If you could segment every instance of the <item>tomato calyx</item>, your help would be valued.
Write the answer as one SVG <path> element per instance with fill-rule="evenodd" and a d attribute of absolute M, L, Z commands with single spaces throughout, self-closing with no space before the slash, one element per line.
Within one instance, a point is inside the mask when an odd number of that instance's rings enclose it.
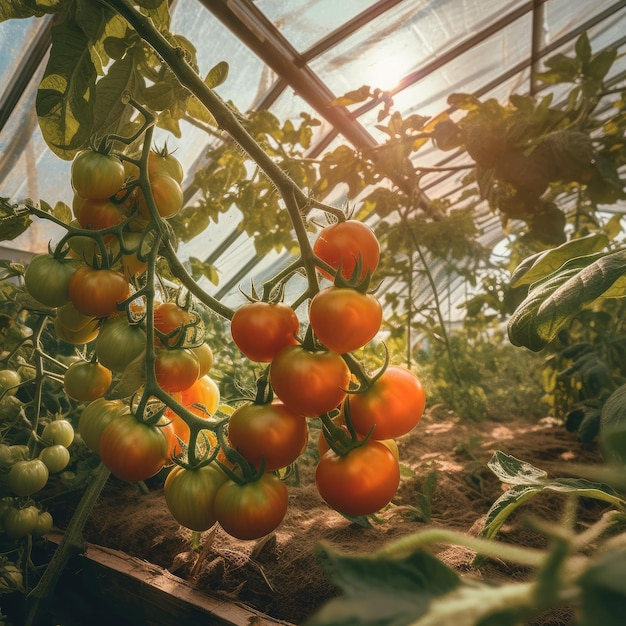
<path fill-rule="evenodd" d="M 337 411 L 320 416 L 322 424 L 322 433 L 331 450 L 339 456 L 345 456 L 355 449 L 365 444 L 370 439 L 372 428 L 364 437 L 359 435 L 356 431 L 350 418 L 349 398 L 347 398 L 342 405 L 345 428 L 335 423 L 334 418 L 338 417 L 339 412 Z"/>
<path fill-rule="evenodd" d="M 238 468 L 239 472 L 234 471 L 232 468 L 218 459 L 215 461 L 231 480 L 241 486 L 250 483 L 256 482 L 266 473 L 265 466 L 265 460 L 262 456 L 259 468 L 258 469 L 246 459 L 236 450 L 229 445 L 226 439 L 226 435 L 224 429 L 228 420 L 225 420 L 218 425 L 216 432 L 220 449 L 228 463 L 234 468 Z"/>

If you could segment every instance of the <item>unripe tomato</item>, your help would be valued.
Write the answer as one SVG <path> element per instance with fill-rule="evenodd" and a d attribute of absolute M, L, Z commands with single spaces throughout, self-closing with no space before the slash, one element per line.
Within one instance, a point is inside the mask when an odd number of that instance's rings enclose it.
<path fill-rule="evenodd" d="M 74 429 L 71 423 L 68 420 L 62 419 L 49 422 L 44 428 L 41 435 L 42 439 L 47 443 L 51 445 L 59 444 L 67 448 L 71 445 L 74 439 Z"/>
<path fill-rule="evenodd" d="M 15 370 L 5 369 L 0 371 L 0 396 L 5 395 L 15 395 L 17 390 L 17 386 L 21 383 L 21 379 L 19 375 Z"/>
<path fill-rule="evenodd" d="M 101 365 L 115 372 L 123 372 L 127 366 L 144 352 L 146 348 L 146 332 L 140 325 L 130 325 L 126 314 L 117 316 L 113 316 L 104 321 L 101 328 L 95 344 L 95 353 Z"/>
<path fill-rule="evenodd" d="M 40 511 L 36 523 L 32 531 L 32 535 L 36 537 L 41 537 L 48 533 L 52 529 L 53 523 L 53 518 L 51 514 L 47 511 Z"/>
<path fill-rule="evenodd" d="M 213 360 L 214 360 L 212 351 L 209 345 L 205 342 L 195 347 L 189 348 L 199 362 L 199 379 L 209 373 L 213 365 Z"/>
<path fill-rule="evenodd" d="M 184 177 L 184 171 L 182 166 L 176 157 L 165 149 L 161 151 L 151 150 L 148 156 L 148 171 L 150 178 L 156 175 L 168 175 L 181 185 Z"/>
<path fill-rule="evenodd" d="M 276 529 L 285 516 L 288 506 L 288 490 L 284 483 L 273 473 L 265 473 L 258 480 L 240 485 L 229 478 L 219 490 L 215 498 L 215 514 L 220 525 L 227 533 L 236 538 L 244 540 L 257 539 L 266 535 Z"/>
<path fill-rule="evenodd" d="M 57 338 L 65 342 L 74 345 L 79 345 L 88 343 L 92 341 L 98 336 L 100 328 L 100 320 L 90 316 L 91 321 L 87 323 L 84 327 L 78 330 L 72 330 L 65 327 L 57 316 L 54 320 L 54 326 Z"/>
<path fill-rule="evenodd" d="M 74 264 L 65 260 L 59 259 L 48 253 L 36 255 L 32 258 L 26 270 L 24 277 L 25 286 L 29 294 L 35 299 L 44 305 L 50 307 L 57 307 L 62 306 L 70 301 L 69 286 L 70 280 L 76 269 Z"/>
<path fill-rule="evenodd" d="M 65 329 L 72 332 L 76 332 L 86 328 L 88 325 L 92 328 L 96 328 L 98 322 L 93 316 L 85 315 L 77 310 L 74 306 L 72 302 L 68 302 L 68 303 L 58 308 L 56 312 L 56 318 L 63 327 Z"/>
<path fill-rule="evenodd" d="M 42 460 L 38 459 L 16 461 L 9 471 L 8 476 L 8 485 L 10 490 L 18 496 L 29 496 L 41 490 L 46 484 L 48 480 L 49 474 L 48 468 Z"/>
<path fill-rule="evenodd" d="M 187 469 L 177 466 L 169 473 L 164 485 L 164 496 L 169 510 L 178 523 L 194 531 L 204 531 L 213 526 L 217 520 L 215 509 L 215 498 L 217 493 L 227 480 L 227 476 L 217 464 L 212 463 L 208 465 L 193 469 Z"/>
<path fill-rule="evenodd" d="M 37 524 L 39 511 L 36 507 L 31 505 L 21 509 L 15 508 L 11 509 L 6 515 L 4 521 L 4 530 L 8 537 L 12 539 L 18 539 L 26 536 L 33 532 Z"/>
<path fill-rule="evenodd" d="M 43 461 L 51 474 L 58 473 L 65 469 L 69 463 L 70 459 L 70 453 L 66 447 L 59 444 L 56 444 L 42 449 L 39 455 L 39 459 Z"/>
<path fill-rule="evenodd" d="M 71 171 L 71 180 L 72 186 L 76 193 L 83 198 L 89 198 L 102 199 L 111 197 L 123 186 L 126 176 L 123 164 L 117 157 L 90 150 L 85 150 L 78 153 L 72 162 Z"/>
<path fill-rule="evenodd" d="M 85 407 L 82 412 L 79 419 L 78 428 L 79 433 L 85 444 L 90 450 L 99 454 L 100 440 L 103 431 L 110 421 L 116 417 L 127 413 L 128 407 L 120 400 L 107 400 L 104 398 L 98 398 Z"/>
<path fill-rule="evenodd" d="M 175 179 L 170 176 L 162 174 L 156 174 L 150 178 L 150 186 L 158 214 L 164 219 L 171 218 L 179 212 L 183 205 L 184 198 L 181 186 Z M 140 214 L 144 219 L 150 219 L 150 211 L 146 200 L 143 194 L 140 190 L 137 196 L 137 207 Z"/>
<path fill-rule="evenodd" d="M 97 362 L 78 361 L 72 364 L 66 371 L 64 377 L 64 388 L 67 394 L 72 398 L 79 401 L 92 401 L 104 395 L 110 386 L 112 381 L 112 372 L 101 364 Z"/>

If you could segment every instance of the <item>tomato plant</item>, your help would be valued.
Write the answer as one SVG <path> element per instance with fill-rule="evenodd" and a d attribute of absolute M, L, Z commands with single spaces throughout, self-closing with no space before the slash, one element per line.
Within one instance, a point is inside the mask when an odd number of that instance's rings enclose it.
<path fill-rule="evenodd" d="M 96 317 L 108 317 L 117 311 L 117 304 L 130 296 L 129 283 L 124 275 L 111 269 L 96 269 L 84 264 L 75 271 L 70 280 L 68 285 L 70 299 L 77 310 L 85 315 Z"/>
<path fill-rule="evenodd" d="M 236 345 L 250 360 L 258 362 L 269 362 L 276 356 L 281 349 L 287 346 L 297 344 L 296 336 L 299 330 L 299 321 L 294 310 L 289 306 L 283 303 L 270 303 L 257 301 L 246 303 L 236 310 L 231 321 L 231 335 Z"/>
<path fill-rule="evenodd" d="M 104 395 L 111 384 L 112 380 L 112 371 L 97 362 L 76 361 L 66 371 L 64 377 L 64 388 L 67 394 L 72 398 L 79 401 L 91 401 Z"/>
<path fill-rule="evenodd" d="M 312 352 L 301 346 L 288 346 L 281 350 L 270 364 L 270 381 L 276 395 L 285 405 L 305 416 L 312 417 L 321 415 L 338 406 L 345 397 L 351 376 L 349 368 L 339 354 L 329 351 Z"/>
<path fill-rule="evenodd" d="M 181 348 L 168 349 L 162 348 L 156 351 L 155 369 L 156 379 L 159 385 L 167 392 L 175 392 L 185 390 L 192 386 L 198 378 L 199 371 L 199 363 L 197 359 L 189 349 Z"/>
<path fill-rule="evenodd" d="M 305 449 L 308 439 L 308 427 L 306 418 L 281 403 L 260 404 L 248 403 L 236 409 L 230 417 L 228 425 L 228 438 L 232 447 L 236 449 L 244 458 L 258 469 L 263 460 L 267 471 L 275 470 L 286 467 L 295 461 Z"/>
<path fill-rule="evenodd" d="M 318 491 L 326 503 L 339 512 L 352 516 L 359 516 L 373 514 L 388 504 L 396 493 L 400 479 L 400 471 L 398 461 L 390 449 L 379 441 L 369 440 L 343 455 L 336 454 L 333 450 L 329 450 L 321 457 L 316 470 L 315 480 Z"/>
<path fill-rule="evenodd" d="M 30 295 L 45 306 L 54 307 L 62 306 L 70 301 L 69 284 L 76 268 L 73 262 L 57 258 L 47 252 L 33 256 L 26 269 L 24 276 L 25 287 Z"/>
<path fill-rule="evenodd" d="M 382 321 L 382 308 L 378 300 L 371 294 L 361 292 L 355 289 L 330 286 L 318 292 L 310 302 L 309 313 L 309 321 L 319 341 L 330 350 L 340 353 L 352 352 L 366 345 L 379 331 Z"/>
<path fill-rule="evenodd" d="M 89 404 L 82 410 L 78 424 L 78 431 L 85 445 L 91 450 L 99 454 L 101 436 L 104 429 L 112 419 L 126 413 L 128 408 L 121 400 L 108 400 L 104 398 L 98 398 Z"/>
<path fill-rule="evenodd" d="M 369 388 L 362 392 L 351 394 L 349 398 L 350 418 L 356 430 L 361 433 L 368 433 L 373 428 L 371 436 L 375 439 L 386 439 L 395 438 L 407 433 L 417 425 L 423 414 L 426 402 L 425 392 L 421 382 L 415 374 L 406 368 L 391 365 L 373 383 Z"/>
<path fill-rule="evenodd" d="M 314 243 L 313 248 L 316 255 L 336 270 L 341 266 L 343 275 L 347 280 L 352 276 L 359 260 L 361 264 L 359 280 L 363 280 L 369 271 L 371 276 L 378 266 L 380 251 L 379 243 L 373 231 L 364 223 L 354 220 L 347 220 L 328 225 L 321 230 Z M 326 270 L 319 269 L 321 273 L 328 278 L 333 278 Z"/>
<path fill-rule="evenodd" d="M 140 324 L 130 324 L 125 313 L 117 316 L 111 316 L 103 322 L 96 340 L 94 350 L 100 364 L 115 372 L 123 372 L 125 368 L 146 350 L 146 333 Z"/>
<path fill-rule="evenodd" d="M 114 416 L 104 428 L 100 437 L 99 451 L 102 462 L 114 475 L 121 479 L 134 482 L 150 478 L 163 468 L 167 459 L 169 447 L 167 439 L 161 428 L 138 420 L 134 414 L 130 413 Z"/>
<path fill-rule="evenodd" d="M 29 496 L 41 490 L 47 483 L 49 476 L 48 468 L 42 460 L 38 459 L 16 461 L 10 469 L 7 477 L 9 489 L 18 496 Z"/>
<path fill-rule="evenodd" d="M 42 438 L 47 444 L 52 445 L 59 444 L 68 447 L 72 444 L 75 434 L 74 429 L 70 421 L 63 419 L 58 419 L 49 422 L 45 425 L 41 435 Z"/>
<path fill-rule="evenodd" d="M 126 175 L 123 164 L 117 157 L 91 150 L 83 150 L 77 154 L 72 163 L 71 170 L 71 181 L 73 189 L 82 198 L 104 199 L 112 196 L 123 186 Z"/>
<path fill-rule="evenodd" d="M 282 521 L 288 508 L 288 490 L 284 483 L 273 473 L 264 473 L 257 480 L 240 484 L 230 479 L 226 481 L 218 491 L 215 498 L 215 514 L 220 525 L 227 533 L 236 538 L 244 540 L 257 539 L 266 535 L 275 530 Z"/>
<path fill-rule="evenodd" d="M 204 531 L 213 526 L 217 520 L 215 508 L 215 500 L 217 493 L 227 480 L 227 476 L 215 462 L 208 465 L 188 469 L 176 465 L 167 476 L 164 486 L 164 495 L 168 508 L 175 519 L 182 525 L 194 531 Z"/>

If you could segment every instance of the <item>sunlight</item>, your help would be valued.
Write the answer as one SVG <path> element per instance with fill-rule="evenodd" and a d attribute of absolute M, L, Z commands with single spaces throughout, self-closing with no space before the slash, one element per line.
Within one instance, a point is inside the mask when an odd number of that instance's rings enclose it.
<path fill-rule="evenodd" d="M 403 77 L 405 69 L 405 66 L 400 55 L 396 54 L 391 56 L 377 60 L 367 71 L 365 75 L 367 84 L 373 89 L 377 88 L 386 91 L 392 91 L 398 84 Z"/>

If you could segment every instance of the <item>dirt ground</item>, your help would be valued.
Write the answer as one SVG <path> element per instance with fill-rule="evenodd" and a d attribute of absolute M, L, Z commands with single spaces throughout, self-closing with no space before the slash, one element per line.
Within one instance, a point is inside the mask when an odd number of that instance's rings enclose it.
<path fill-rule="evenodd" d="M 361 527 L 326 507 L 314 487 L 315 454 L 306 454 L 299 460 L 297 475 L 289 476 L 290 505 L 286 518 L 274 534 L 255 542 L 236 541 L 220 529 L 203 532 L 201 550 L 191 551 L 191 532 L 180 527 L 168 512 L 162 494 L 162 475 L 148 482 L 148 493 L 141 494 L 137 487 L 111 478 L 86 526 L 85 538 L 92 543 L 117 549 L 160 566 L 200 588 L 232 597 L 276 618 L 298 624 L 337 592 L 319 568 L 313 549 L 321 540 L 345 552 L 361 553 L 375 550 L 393 539 L 434 525 L 479 534 L 485 513 L 504 488 L 485 465 L 496 448 L 546 470 L 551 477 L 567 476 L 567 464 L 599 462 L 594 446 L 583 446 L 555 420 L 550 418 L 530 422 L 518 419 L 499 419 L 481 423 L 463 422 L 440 406 L 429 410 L 414 431 L 397 441 L 404 470 L 401 485 L 393 504 L 371 528 Z M 563 501 L 556 493 L 538 495 L 511 517 L 501 532 L 500 538 L 523 545 L 541 546 L 542 539 L 525 528 L 523 520 L 528 513 L 548 519 L 557 519 Z M 490 564 L 477 572 L 470 567 L 474 554 L 463 548 L 442 548 L 438 557 L 465 575 L 513 580 L 523 578 L 527 573 L 506 564 Z M 429 522 L 407 509 L 423 504 L 427 482 L 435 480 Z M 568 609 L 543 616 L 534 623 L 543 626 L 564 626 L 573 622 Z M 597 519 L 602 506 L 583 502 L 591 519 Z"/>

